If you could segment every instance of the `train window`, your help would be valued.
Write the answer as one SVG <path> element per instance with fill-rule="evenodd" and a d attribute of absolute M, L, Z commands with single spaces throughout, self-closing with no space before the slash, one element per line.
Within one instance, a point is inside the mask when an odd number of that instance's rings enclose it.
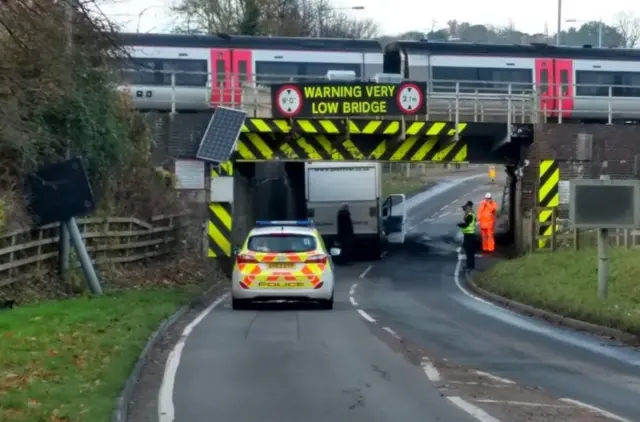
<path fill-rule="evenodd" d="M 216 74 L 217 80 L 216 78 L 219 87 L 222 87 L 226 78 L 225 61 L 223 60 L 216 60 Z"/>
<path fill-rule="evenodd" d="M 561 69 L 560 72 L 561 94 L 564 98 L 565 97 L 569 95 L 569 79 L 568 70 L 564 69 Z"/>
<path fill-rule="evenodd" d="M 238 71 L 241 84 L 247 82 L 248 78 L 248 70 L 247 61 L 245 60 L 241 60 L 239 61 L 238 62 Z"/>
<path fill-rule="evenodd" d="M 172 82 L 171 77 L 174 72 L 175 74 L 175 82 L 176 86 L 194 86 L 192 87 L 206 86 L 207 82 L 207 60 L 172 60 L 166 59 L 162 61 L 162 70 L 164 85 L 171 85 Z"/>
<path fill-rule="evenodd" d="M 594 71 L 576 71 L 576 96 L 609 96 L 609 87 L 615 85 L 616 76 L 616 72 Z"/>
<path fill-rule="evenodd" d="M 489 92 L 508 92 L 510 84 L 512 93 L 520 93 L 532 90 L 533 73 L 531 70 L 525 69 L 511 69 L 489 68 L 478 68 L 479 79 L 486 87 Z"/>
<path fill-rule="evenodd" d="M 478 75 L 478 69 L 474 68 L 454 67 L 444 67 L 434 66 L 432 69 L 432 88 L 434 92 L 455 92 L 456 88 L 456 81 L 459 81 L 459 92 L 474 92 L 479 88 Z"/>
<path fill-rule="evenodd" d="M 131 85 L 157 85 L 158 81 L 155 74 L 156 64 L 155 60 L 123 59 L 119 64 L 121 71 L 121 76 L 124 82 L 125 83 Z"/>
<path fill-rule="evenodd" d="M 279 83 L 299 80 L 300 70 L 300 63 L 284 62 L 256 62 L 255 74 L 257 83 L 262 84 Z"/>
<path fill-rule="evenodd" d="M 322 79 L 326 76 L 327 72 L 331 70 L 350 71 L 354 71 L 358 80 L 361 76 L 361 65 L 350 63 L 307 63 L 302 67 L 301 72 L 307 80 L 316 79 Z"/>
<path fill-rule="evenodd" d="M 540 85 L 541 93 L 547 95 L 549 94 L 549 73 L 548 69 L 542 69 L 540 73 Z"/>
<path fill-rule="evenodd" d="M 633 97 L 640 97 L 640 72 L 622 72 L 621 75 L 621 81 L 620 85 L 622 85 L 620 96 Z"/>

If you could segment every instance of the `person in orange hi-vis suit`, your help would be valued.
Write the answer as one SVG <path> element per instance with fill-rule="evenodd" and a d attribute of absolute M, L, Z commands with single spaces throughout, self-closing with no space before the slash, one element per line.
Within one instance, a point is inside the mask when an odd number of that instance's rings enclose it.
<path fill-rule="evenodd" d="M 495 249 L 495 243 L 494 236 L 497 217 L 497 205 L 490 193 L 486 193 L 485 198 L 479 205 L 478 210 L 478 219 L 481 233 L 482 243 L 482 252 L 493 252 Z"/>

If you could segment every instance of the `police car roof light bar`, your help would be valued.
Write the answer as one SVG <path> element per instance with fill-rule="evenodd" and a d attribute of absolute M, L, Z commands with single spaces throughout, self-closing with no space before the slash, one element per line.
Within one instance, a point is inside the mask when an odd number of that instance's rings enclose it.
<path fill-rule="evenodd" d="M 260 221 L 256 221 L 255 226 L 258 227 L 289 226 L 310 227 L 315 226 L 311 220 L 293 220 L 289 221 L 281 220 L 282 221 L 276 220 L 264 220 Z"/>

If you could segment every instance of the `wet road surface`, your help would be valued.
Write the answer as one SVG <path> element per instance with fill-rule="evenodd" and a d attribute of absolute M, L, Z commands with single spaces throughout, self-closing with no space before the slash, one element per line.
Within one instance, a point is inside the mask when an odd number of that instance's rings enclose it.
<path fill-rule="evenodd" d="M 252 311 L 233 311 L 227 301 L 212 311 L 192 331 L 184 346 L 173 389 L 176 422 L 193 422 L 217 420 L 238 422 L 327 421 L 361 422 L 384 421 L 440 421 L 463 422 L 475 420 L 444 398 L 428 381 L 420 367 L 412 363 L 399 351 L 395 350 L 378 337 L 371 327 L 354 309 L 349 301 L 348 290 L 363 268 L 356 266 L 339 270 L 342 276 L 336 290 L 336 307 L 332 312 L 288 306 L 263 305 Z"/>
<path fill-rule="evenodd" d="M 411 240 L 405 249 L 393 251 L 381 263 L 375 264 L 359 284 L 354 296 L 358 306 L 374 318 L 377 323 L 388 328 L 404 339 L 422 348 L 434 360 L 440 359 L 445 374 L 453 363 L 464 368 L 467 375 L 472 367 L 525 386 L 543 389 L 548 396 L 571 400 L 557 401 L 541 400 L 546 403 L 520 414 L 516 410 L 527 406 L 520 404 L 505 405 L 533 400 L 518 392 L 517 399 L 509 398 L 504 389 L 476 388 L 471 393 L 495 415 L 501 415 L 503 422 L 525 420 L 588 420 L 586 414 L 568 416 L 562 413 L 576 400 L 604 410 L 586 412 L 598 420 L 617 420 L 640 421 L 640 351 L 567 329 L 557 328 L 530 318 L 520 316 L 478 300 L 463 291 L 454 277 L 458 265 L 457 244 L 453 241 L 456 231 L 455 224 L 461 217 L 460 205 L 469 199 L 477 203 L 488 189 L 496 198 L 498 192 L 481 179 L 474 179 L 454 187 L 410 209 Z M 447 386 L 458 394 L 457 383 Z M 476 380 L 459 384 L 477 385 Z M 547 416 L 536 419 L 542 412 Z"/>

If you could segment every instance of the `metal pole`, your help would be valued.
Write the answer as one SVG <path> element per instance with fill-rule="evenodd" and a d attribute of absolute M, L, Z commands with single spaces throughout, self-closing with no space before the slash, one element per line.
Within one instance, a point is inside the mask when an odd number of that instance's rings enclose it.
<path fill-rule="evenodd" d="M 101 286 L 85 245 L 74 217 L 72 218 L 66 222 L 66 226 L 70 234 L 71 240 L 75 249 L 89 287 L 92 293 L 100 295 L 104 293 Z"/>
<path fill-rule="evenodd" d="M 603 299 L 607 298 L 610 253 L 608 241 L 608 229 L 598 229 L 598 237 L 597 241 L 598 255 L 598 294 L 599 298 Z"/>
<path fill-rule="evenodd" d="M 603 27 L 604 25 L 602 20 L 599 21 L 598 40 L 598 47 L 600 47 L 600 49 L 603 45 Z"/>
<path fill-rule="evenodd" d="M 59 253 L 59 273 L 62 280 L 66 280 L 68 272 L 70 247 L 70 237 L 67 229 L 67 225 L 65 221 L 61 221 L 59 225 L 59 239 L 58 243 Z M 72 60 L 73 40 L 73 24 L 75 0 L 66 0 L 65 5 L 65 21 L 67 40 L 66 53 L 70 60 Z M 65 157 L 70 160 L 71 156 L 71 139 L 66 139 L 66 146 Z M 67 123 L 67 134 L 70 134 L 70 128 L 68 120 Z"/>
<path fill-rule="evenodd" d="M 562 19 L 562 0 L 558 0 L 557 5 L 557 28 L 556 41 L 556 45 L 560 45 L 561 41 L 561 37 Z"/>

